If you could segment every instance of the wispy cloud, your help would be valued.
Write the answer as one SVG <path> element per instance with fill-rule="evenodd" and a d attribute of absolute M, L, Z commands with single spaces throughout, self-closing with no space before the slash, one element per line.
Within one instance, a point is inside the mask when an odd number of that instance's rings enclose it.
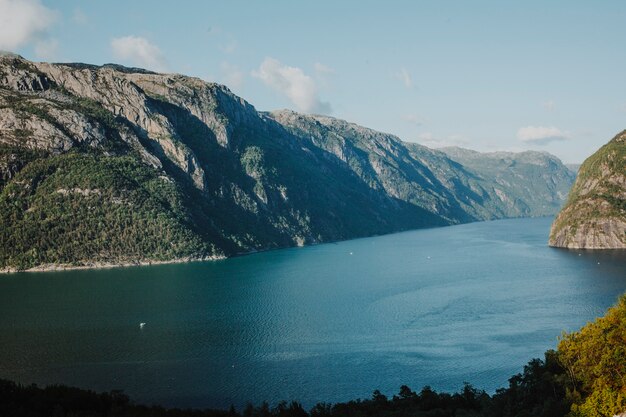
<path fill-rule="evenodd" d="M 330 103 L 322 101 L 319 96 L 319 89 L 313 78 L 305 74 L 303 70 L 297 67 L 288 66 L 273 58 L 267 57 L 261 64 L 258 70 L 252 71 L 252 76 L 259 79 L 265 84 L 288 97 L 291 102 L 300 110 L 305 112 L 327 114 L 331 113 L 331 108 Z"/>
<path fill-rule="evenodd" d="M 239 67 L 228 62 L 225 61 L 220 64 L 220 68 L 222 73 L 222 79 L 226 85 L 232 89 L 240 89 L 243 85 L 244 80 L 245 76 L 243 71 Z"/>
<path fill-rule="evenodd" d="M 406 68 L 402 67 L 398 72 L 394 74 L 394 77 L 403 83 L 406 88 L 409 89 L 413 87 L 413 81 L 411 75 Z"/>
<path fill-rule="evenodd" d="M 110 45 L 114 56 L 117 59 L 122 60 L 134 65 L 157 71 L 166 71 L 167 67 L 167 63 L 164 55 L 159 48 L 159 47 L 144 38 L 130 35 L 132 36 L 113 38 Z"/>
<path fill-rule="evenodd" d="M 19 48 L 29 44 L 40 47 L 40 51 L 44 51 L 46 47 L 40 44 L 53 41 L 49 36 L 48 31 L 58 18 L 57 12 L 45 6 L 38 0 L 0 0 L 0 50 L 14 51 Z M 34 52 L 39 56 L 38 51 Z"/>
<path fill-rule="evenodd" d="M 539 145 L 545 145 L 551 142 L 564 140 L 568 139 L 568 134 L 555 127 L 533 126 L 527 126 L 519 129 L 517 133 L 517 138 L 521 141 L 529 143 L 533 143 Z"/>

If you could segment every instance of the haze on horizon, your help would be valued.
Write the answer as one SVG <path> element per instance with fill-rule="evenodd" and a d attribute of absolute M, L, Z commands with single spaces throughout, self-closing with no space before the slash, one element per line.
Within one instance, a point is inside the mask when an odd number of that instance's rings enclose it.
<path fill-rule="evenodd" d="M 506 3 L 494 1 L 461 2 L 449 1 L 340 2 L 323 1 L 304 3 L 295 2 L 193 1 L 182 2 L 144 1 L 125 2 L 117 0 L 107 2 L 32 0 L 0 0 L 0 50 L 13 51 L 33 60 L 102 64 L 112 62 L 167 72 L 177 72 L 224 84 L 261 110 L 288 108 L 307 113 L 327 114 L 399 136 L 402 140 L 421 143 L 429 147 L 460 146 L 481 151 L 542 149 L 558 156 L 565 162 L 581 162 L 625 127 L 626 111 L 626 56 L 623 52 L 623 41 L 626 37 L 626 3 L 615 1 L 596 3 L 579 1 Z"/>

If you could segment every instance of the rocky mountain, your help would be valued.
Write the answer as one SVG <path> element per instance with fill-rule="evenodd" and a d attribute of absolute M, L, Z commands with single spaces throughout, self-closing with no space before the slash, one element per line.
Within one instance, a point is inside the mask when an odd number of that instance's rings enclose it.
<path fill-rule="evenodd" d="M 0 269 L 26 269 L 35 267 L 116 264 L 223 257 L 258 250 L 323 242 L 416 228 L 506 217 L 549 214 L 552 201 L 556 212 L 561 190 L 571 182 L 567 169 L 554 158 L 546 157 L 554 164 L 536 163 L 505 182 L 492 179 L 489 173 L 465 165 L 437 151 L 334 118 L 283 111 L 263 114 L 224 86 L 177 74 L 163 74 L 115 65 L 33 63 L 15 55 L 0 56 Z M 517 180 L 553 191 L 547 207 L 539 207 L 525 194 L 518 194 Z"/>
<path fill-rule="evenodd" d="M 507 217 L 534 216 L 552 215 L 560 209 L 567 196 L 575 175 L 571 170 L 565 168 L 561 161 L 551 154 L 544 152 L 529 151 L 517 153 L 501 152 L 480 153 L 475 151 L 456 147 L 449 147 L 439 149 L 450 158 L 476 173 L 497 195 L 502 197 L 503 215 Z"/>
<path fill-rule="evenodd" d="M 565 164 L 565 165 L 568 169 L 574 173 L 577 173 L 581 165 L 582 164 L 578 164 L 568 163 L 570 164 Z"/>
<path fill-rule="evenodd" d="M 566 205 L 560 212 L 552 225 L 549 242 L 551 246 L 571 248 L 602 249 L 626 249 L 626 131 L 623 131 L 589 158 L 582 164 Z"/>

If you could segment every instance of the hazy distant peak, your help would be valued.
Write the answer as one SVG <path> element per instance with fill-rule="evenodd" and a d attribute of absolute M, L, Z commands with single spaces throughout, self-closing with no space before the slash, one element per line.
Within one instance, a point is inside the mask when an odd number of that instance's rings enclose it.
<path fill-rule="evenodd" d="M 464 148 L 454 146 L 452 147 L 443 147 L 438 149 L 446 154 L 450 157 L 459 161 L 463 160 L 467 161 L 472 160 L 485 160 L 489 159 L 494 160 L 514 160 L 532 164 L 543 165 L 548 161 L 556 161 L 561 162 L 557 157 L 547 152 L 530 150 L 518 152 L 506 151 L 480 152 Z"/>
<path fill-rule="evenodd" d="M 449 146 L 445 147 L 440 147 L 436 148 L 437 150 L 445 153 L 449 155 L 468 155 L 479 154 L 479 152 L 474 150 L 469 149 L 456 146 Z"/>

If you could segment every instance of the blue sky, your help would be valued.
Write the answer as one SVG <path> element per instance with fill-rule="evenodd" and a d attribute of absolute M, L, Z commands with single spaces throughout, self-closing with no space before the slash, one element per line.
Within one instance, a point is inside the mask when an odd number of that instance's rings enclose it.
<path fill-rule="evenodd" d="M 288 108 L 305 112 L 326 113 L 432 147 L 455 145 L 483 151 L 537 149 L 554 153 L 566 162 L 581 162 L 626 126 L 626 2 L 620 1 L 316 1 L 158 1 L 0 0 L 0 49 L 13 50 L 32 60 L 76 61 L 100 64 L 111 62 L 191 75 L 225 84 L 260 110 Z"/>

